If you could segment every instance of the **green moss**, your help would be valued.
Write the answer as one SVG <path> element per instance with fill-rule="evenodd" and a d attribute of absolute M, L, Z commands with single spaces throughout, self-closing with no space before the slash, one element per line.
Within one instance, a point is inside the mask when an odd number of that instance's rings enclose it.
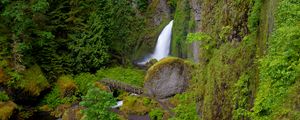
<path fill-rule="evenodd" d="M 163 67 L 164 66 L 170 66 L 183 65 L 187 67 L 191 67 L 191 63 L 188 62 L 180 58 L 172 57 L 167 57 L 165 58 L 164 58 L 157 62 L 149 68 L 147 73 L 145 77 L 145 81 L 150 80 L 153 75 L 159 71 L 159 69 Z"/>
<path fill-rule="evenodd" d="M 172 37 L 171 50 L 171 54 L 174 56 L 180 57 L 187 58 L 188 49 L 188 45 L 186 41 L 186 37 L 188 33 L 189 29 L 190 11 L 189 5 L 189 1 L 187 0 L 179 0 L 178 2 L 177 0 L 177 5 L 174 18 L 174 24 L 172 30 Z"/>
<path fill-rule="evenodd" d="M 71 96 L 74 95 L 75 91 L 76 93 L 77 87 L 72 77 L 73 76 L 68 75 L 64 75 L 60 77 L 59 77 L 57 81 L 57 85 L 58 85 L 60 91 L 60 95 L 63 97 L 67 96 Z"/>
<path fill-rule="evenodd" d="M 95 75 L 88 73 L 80 73 L 80 74 L 75 76 L 74 79 L 75 82 L 78 87 L 79 92 L 83 95 L 85 95 L 87 93 L 88 89 L 90 89 L 97 80 L 98 80 L 100 79 L 95 76 Z"/>
<path fill-rule="evenodd" d="M 172 98 L 171 99 L 172 103 L 176 106 L 172 109 L 172 112 L 174 112 L 175 116 L 172 117 L 171 120 L 197 120 L 199 119 L 196 108 L 197 108 L 196 103 L 194 97 L 194 92 L 185 92 L 187 93 L 179 94 L 178 94 Z"/>
<path fill-rule="evenodd" d="M 22 79 L 19 81 L 19 85 L 23 90 L 24 88 L 24 92 L 27 92 L 32 95 L 37 96 L 41 93 L 40 92 L 49 87 L 50 85 L 45 77 L 43 73 L 38 65 L 34 65 L 23 73 L 24 74 Z"/>
<path fill-rule="evenodd" d="M 5 93 L 7 92 L 1 91 L 0 92 L 0 100 L 1 102 L 5 102 L 9 100 L 9 96 Z"/>
<path fill-rule="evenodd" d="M 9 120 L 9 119 L 13 113 L 13 112 L 16 108 L 17 106 L 14 102 L 10 101 L 6 102 L 0 102 L 0 114 L 1 112 L 0 117 L 0 119 L 3 120 Z"/>
<path fill-rule="evenodd" d="M 163 118 L 164 113 L 163 110 L 159 109 L 154 109 L 150 111 L 149 114 L 151 120 L 162 120 Z"/>
<path fill-rule="evenodd" d="M 114 68 L 102 69 L 97 71 L 96 76 L 98 80 L 100 80 L 104 78 L 108 78 L 110 79 L 119 81 L 127 83 L 132 85 L 141 86 L 143 85 L 143 81 L 144 71 L 138 69 L 132 68 L 112 67 Z"/>
<path fill-rule="evenodd" d="M 79 99 L 75 96 L 78 94 L 78 89 L 74 81 L 70 75 L 62 75 L 57 81 L 57 82 L 52 89 L 52 91 L 45 96 L 46 97 L 42 99 L 42 105 L 46 105 L 49 106 L 50 109 L 53 109 L 59 106 L 59 105 L 66 104 L 70 104 L 78 100 Z"/>
<path fill-rule="evenodd" d="M 126 96 L 123 101 L 124 101 L 124 102 L 120 109 L 121 111 L 127 114 L 133 114 L 144 115 L 149 112 L 152 108 L 156 107 L 158 105 L 155 102 L 151 101 L 151 99 L 143 97 L 133 96 Z"/>
<path fill-rule="evenodd" d="M 48 105 L 50 109 L 53 109 L 62 104 L 70 104 L 79 99 L 77 97 L 73 95 L 68 97 L 61 97 L 59 88 L 57 87 L 59 86 L 54 86 L 53 90 L 43 98 L 41 102 L 43 106 L 44 105 Z"/>

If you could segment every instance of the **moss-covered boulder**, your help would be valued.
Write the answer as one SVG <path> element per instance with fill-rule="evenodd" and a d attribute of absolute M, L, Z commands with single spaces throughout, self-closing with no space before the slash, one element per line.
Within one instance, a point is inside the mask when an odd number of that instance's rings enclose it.
<path fill-rule="evenodd" d="M 31 95 L 35 96 L 39 96 L 42 91 L 50 87 L 50 85 L 47 80 L 43 73 L 38 65 L 35 65 L 24 71 L 23 76 L 23 77 L 20 81 L 20 83 L 18 83 L 20 87 L 21 88 L 23 89 L 25 93 L 29 93 Z"/>
<path fill-rule="evenodd" d="M 6 102 L 1 102 L 0 100 L 0 119 L 3 120 L 8 120 L 13 113 L 13 112 L 16 108 L 17 106 L 14 102 L 10 101 Z"/>
<path fill-rule="evenodd" d="M 182 92 L 186 89 L 188 85 L 188 81 L 191 77 L 190 72 L 191 72 L 191 68 L 190 64 L 182 59 L 173 57 L 167 57 L 154 64 L 153 66 L 149 68 L 145 77 L 145 83 L 144 87 L 146 94 L 161 99 L 173 96 L 174 95 Z"/>
<path fill-rule="evenodd" d="M 149 112 L 150 112 L 151 109 L 157 106 L 157 103 L 156 103 L 150 99 L 145 97 L 137 96 L 126 96 L 126 98 L 125 96 L 123 100 L 123 104 L 120 108 L 120 111 L 126 115 L 132 115 L 130 114 L 139 115 L 144 115 Z"/>
<path fill-rule="evenodd" d="M 65 110 L 63 116 L 62 115 L 62 120 L 80 120 L 84 117 L 83 116 L 82 112 L 79 112 L 84 109 L 84 107 L 77 105 L 75 105 L 69 108 L 70 109 Z"/>
<path fill-rule="evenodd" d="M 72 76 L 68 75 L 64 75 L 62 76 L 58 79 L 57 84 L 59 88 L 61 97 L 66 97 L 74 95 L 75 91 L 76 93 L 77 87 L 73 79 L 72 80 Z"/>

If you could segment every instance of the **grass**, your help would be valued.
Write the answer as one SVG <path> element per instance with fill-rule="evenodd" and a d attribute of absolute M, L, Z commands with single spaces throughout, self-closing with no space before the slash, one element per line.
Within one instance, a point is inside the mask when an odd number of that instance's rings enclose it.
<path fill-rule="evenodd" d="M 108 78 L 110 79 L 119 81 L 124 82 L 128 84 L 139 86 L 143 86 L 144 72 L 144 71 L 138 69 L 132 68 L 114 67 L 112 68 L 102 69 L 97 71 L 96 76 L 98 79 L 99 80 L 103 79 L 104 78 Z"/>
<path fill-rule="evenodd" d="M 10 101 L 6 102 L 0 102 L 0 114 L 1 112 L 0 117 L 0 119 L 3 120 L 8 120 L 13 113 L 13 112 L 16 108 L 17 106 L 14 102 Z"/>
<path fill-rule="evenodd" d="M 24 88 L 24 92 L 28 92 L 31 95 L 37 96 L 39 95 L 41 91 L 45 90 L 45 89 L 50 87 L 50 85 L 47 80 L 43 73 L 38 65 L 34 65 L 23 73 L 23 78 L 18 82 L 20 82 L 19 85 L 23 90 Z"/>
<path fill-rule="evenodd" d="M 71 96 L 74 95 L 75 91 L 76 93 L 77 87 L 72 77 L 73 76 L 68 75 L 64 75 L 60 77 L 59 77 L 57 81 L 57 85 L 58 85 L 60 91 L 60 95 L 63 97 L 67 96 Z"/>

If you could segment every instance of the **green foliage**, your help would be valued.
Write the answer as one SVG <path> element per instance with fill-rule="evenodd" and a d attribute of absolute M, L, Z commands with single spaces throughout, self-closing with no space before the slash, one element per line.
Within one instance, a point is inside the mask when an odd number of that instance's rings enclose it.
<path fill-rule="evenodd" d="M 55 86 L 54 86 L 51 92 L 46 95 L 44 99 L 43 99 L 41 103 L 47 105 L 51 108 L 55 108 L 59 105 L 64 104 L 70 104 L 77 100 L 78 98 L 76 96 L 72 95 L 73 96 L 63 97 L 61 96 L 59 87 L 57 85 Z"/>
<path fill-rule="evenodd" d="M 251 114 L 249 111 L 250 106 L 249 102 L 251 94 L 250 83 L 250 75 L 246 74 L 243 75 L 239 77 L 241 78 L 235 83 L 234 88 L 234 96 L 233 101 L 237 104 L 235 104 L 233 112 L 233 119 L 238 120 L 242 119 L 249 118 Z"/>
<path fill-rule="evenodd" d="M 37 65 L 32 66 L 32 67 L 25 71 L 23 77 L 17 82 L 17 86 L 25 90 L 23 91 L 26 92 L 27 92 L 32 95 L 38 96 L 40 93 L 40 92 L 49 87 L 50 87 L 50 85 L 47 80 L 43 74 L 43 73 L 38 65 Z"/>
<path fill-rule="evenodd" d="M 78 100 L 77 94 L 78 94 L 77 86 L 76 86 L 74 81 L 70 75 L 64 75 L 60 77 L 59 78 L 52 89 L 52 91 L 46 95 L 43 99 L 41 103 L 44 104 L 48 105 L 51 108 L 55 108 L 59 105 L 64 104 L 71 104 L 76 101 Z"/>
<path fill-rule="evenodd" d="M 111 93 L 108 93 L 104 91 L 102 91 L 98 88 L 92 88 L 88 90 L 87 94 L 83 97 L 83 101 L 79 103 L 81 104 L 79 105 L 86 107 L 86 109 L 82 110 L 83 114 L 85 115 L 84 119 L 89 120 L 93 120 L 97 119 L 102 120 L 115 120 L 117 119 L 117 115 L 116 114 L 109 111 L 110 107 L 116 104 L 116 100 Z"/>
<path fill-rule="evenodd" d="M 269 42 L 268 54 L 260 60 L 260 81 L 259 88 L 253 109 L 254 111 L 253 119 L 298 119 L 300 118 L 287 113 L 296 113 L 300 110 L 296 110 L 291 107 L 283 107 L 286 106 L 292 106 L 290 105 L 298 102 L 294 100 L 296 98 L 289 98 L 290 94 L 290 91 L 294 90 L 293 86 L 298 86 L 299 82 L 299 65 L 300 63 L 299 58 L 300 46 L 299 42 L 300 38 L 299 26 L 298 26 L 300 18 L 300 14 L 296 14 L 300 12 L 299 2 L 292 0 L 283 0 L 278 3 L 278 5 L 275 16 L 276 20 L 275 28 L 276 28 Z"/>
<path fill-rule="evenodd" d="M 123 104 L 120 109 L 123 112 L 127 114 L 133 114 L 144 115 L 150 111 L 150 109 L 154 108 L 156 104 L 155 103 L 155 102 L 150 99 L 145 97 L 135 96 L 127 96 L 123 98 Z"/>
<path fill-rule="evenodd" d="M 95 75 L 88 73 L 82 73 L 80 74 L 75 76 L 74 79 L 75 82 L 78 87 L 79 92 L 83 95 L 87 95 L 86 94 L 88 90 L 89 89 L 94 85 L 94 81 L 95 83 L 98 79 L 99 80 Z"/>
<path fill-rule="evenodd" d="M 262 5 L 263 5 L 263 1 L 261 0 L 252 0 L 251 3 L 253 5 L 251 9 L 250 15 L 248 19 L 249 23 L 248 21 L 248 26 L 251 32 L 255 32 L 259 26 L 260 17 L 261 13 Z"/>
<path fill-rule="evenodd" d="M 67 75 L 62 75 L 64 76 L 60 76 L 57 81 L 57 85 L 58 85 L 60 92 L 60 94 L 62 97 L 71 96 L 75 94 L 76 91 L 77 93 L 77 87 L 72 77 L 73 76 Z"/>
<path fill-rule="evenodd" d="M 177 3 L 178 0 L 167 0 L 168 5 L 172 8 L 170 9 L 174 9 L 172 10 L 176 9 Z"/>
<path fill-rule="evenodd" d="M 1 102 L 5 102 L 9 100 L 9 96 L 5 93 L 7 92 L 1 91 L 0 92 L 0 100 Z"/>
<path fill-rule="evenodd" d="M 80 1 L 76 0 L 64 1 L 54 0 L 50 1 L 44 0 L 37 0 L 29 2 L 25 0 L 11 1 L 1 0 L 0 23 L 0 46 L 0 60 L 10 60 L 13 68 L 20 72 L 19 66 L 31 66 L 34 64 L 38 64 L 52 83 L 60 75 L 65 74 L 87 72 L 94 72 L 110 63 L 117 63 L 130 64 L 128 60 L 133 52 L 132 48 L 136 45 L 139 38 L 139 32 L 143 25 L 142 16 L 138 15 L 134 7 L 133 1 L 121 0 L 114 0 L 94 1 L 86 0 Z M 147 6 L 147 0 L 136 0 L 138 9 L 144 10 Z"/>
<path fill-rule="evenodd" d="M 159 109 L 154 109 L 150 111 L 149 114 L 151 120 L 162 120 L 163 118 L 163 114 L 164 116 L 163 110 Z"/>
<path fill-rule="evenodd" d="M 202 32 L 198 32 L 196 33 L 189 33 L 187 37 L 188 42 L 193 43 L 191 42 L 198 41 L 207 41 L 207 42 L 212 40 L 212 39 L 209 35 Z"/>
<path fill-rule="evenodd" d="M 140 11 L 145 12 L 146 12 L 148 5 L 148 0 L 136 0 L 137 7 Z"/>
<path fill-rule="evenodd" d="M 178 0 L 177 3 L 174 19 L 174 22 L 172 30 L 172 41 L 171 46 L 172 46 L 171 50 L 171 54 L 174 56 L 186 58 L 187 56 L 188 51 L 188 46 L 186 41 L 186 37 L 188 33 L 189 27 L 190 14 L 189 1 L 187 0 Z"/>
<path fill-rule="evenodd" d="M 215 43 L 214 42 L 216 41 L 212 40 L 212 38 L 207 34 L 202 32 L 198 32 L 196 33 L 189 33 L 187 37 L 187 41 L 190 43 L 194 42 L 195 41 L 201 41 L 202 44 L 200 45 L 204 45 L 201 47 L 203 48 L 207 50 L 208 50 L 215 46 Z"/>
<path fill-rule="evenodd" d="M 186 93 L 182 94 L 178 94 L 172 99 L 176 99 L 180 102 L 179 103 L 174 109 L 171 110 L 175 113 L 175 116 L 170 120 L 197 120 L 199 119 L 196 108 L 196 104 L 194 100 L 193 99 L 193 93 Z"/>
<path fill-rule="evenodd" d="M 141 86 L 143 85 L 144 77 L 144 71 L 133 68 L 128 68 L 116 67 L 112 67 L 114 68 L 102 69 L 97 71 L 96 76 L 96 77 L 100 80 L 104 78 L 108 78 L 114 80 L 116 80 L 127 83 L 132 85 Z"/>

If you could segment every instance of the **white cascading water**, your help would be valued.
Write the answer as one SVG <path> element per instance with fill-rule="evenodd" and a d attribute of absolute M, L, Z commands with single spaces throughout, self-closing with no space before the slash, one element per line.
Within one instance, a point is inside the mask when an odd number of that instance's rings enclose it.
<path fill-rule="evenodd" d="M 138 63 L 143 65 L 146 64 L 149 60 L 153 59 L 155 59 L 159 60 L 163 58 L 168 56 L 170 51 L 170 47 L 172 32 L 173 21 L 174 20 L 170 21 L 168 25 L 166 26 L 165 27 L 160 34 L 157 41 L 154 53 L 149 57 L 151 58 L 146 58 L 146 60 L 143 60 L 145 61 Z"/>

